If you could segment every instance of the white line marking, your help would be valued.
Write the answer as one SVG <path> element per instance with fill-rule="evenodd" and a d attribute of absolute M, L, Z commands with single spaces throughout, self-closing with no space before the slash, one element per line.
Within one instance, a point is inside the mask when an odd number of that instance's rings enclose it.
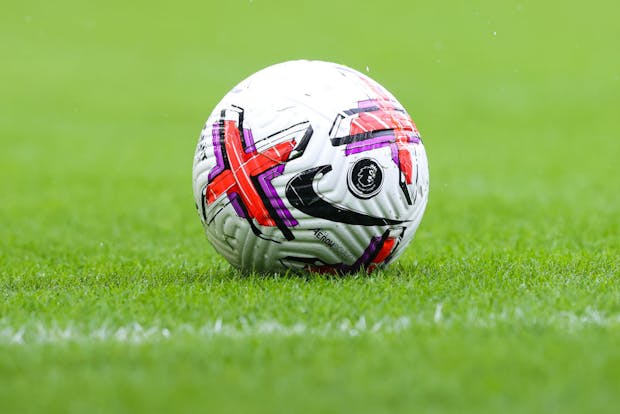
<path fill-rule="evenodd" d="M 435 323 L 440 323 L 443 317 L 442 312 L 443 303 L 440 303 L 436 306 L 433 319 Z"/>
<path fill-rule="evenodd" d="M 462 326 L 474 328 L 492 329 L 499 325 L 512 325 L 523 327 L 545 326 L 565 331 L 572 332 L 592 326 L 614 328 L 620 328 L 620 314 L 606 315 L 603 311 L 587 308 L 582 313 L 561 312 L 544 315 L 528 315 L 520 308 L 482 315 L 478 309 L 473 309 L 465 314 L 446 314 L 443 309 L 443 303 L 438 303 L 433 312 L 369 320 L 364 314 L 353 320 L 346 318 L 317 325 L 310 325 L 304 322 L 284 323 L 277 320 L 249 321 L 243 317 L 228 322 L 220 318 L 197 325 L 183 324 L 171 327 L 157 325 L 145 326 L 135 322 L 119 326 L 106 325 L 90 327 L 75 323 L 28 324 L 20 326 L 12 326 L 7 318 L 0 319 L 0 345 L 13 345 L 111 342 L 136 344 L 188 339 L 234 338 L 239 339 L 269 336 L 278 337 L 353 337 L 363 335 L 381 335 L 400 334 L 417 327 L 440 326 L 449 330 L 453 326 Z"/>

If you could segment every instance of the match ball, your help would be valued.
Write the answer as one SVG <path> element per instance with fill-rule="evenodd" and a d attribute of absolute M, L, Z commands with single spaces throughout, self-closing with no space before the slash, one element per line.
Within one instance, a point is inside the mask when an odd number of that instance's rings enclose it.
<path fill-rule="evenodd" d="M 247 271 L 274 272 L 293 270 L 340 274 L 372 270 L 386 266 L 400 256 L 412 240 L 424 213 L 429 194 L 429 175 L 426 153 L 419 133 L 409 114 L 390 92 L 364 74 L 342 65 L 319 61 L 300 60 L 273 65 L 248 77 L 226 94 L 210 115 L 200 135 L 193 164 L 193 189 L 196 205 L 208 239 L 216 250 L 234 266 Z"/>

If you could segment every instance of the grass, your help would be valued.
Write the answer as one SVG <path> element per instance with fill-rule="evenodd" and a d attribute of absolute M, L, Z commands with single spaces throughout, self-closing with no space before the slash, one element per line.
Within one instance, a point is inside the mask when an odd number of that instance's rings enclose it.
<path fill-rule="evenodd" d="M 430 4 L 317 1 L 302 5 L 257 1 L 247 2 L 153 4 L 149 2 L 7 2 L 0 20 L 0 159 L 0 412 L 166 412 L 173 411 L 254 412 L 616 412 L 620 401 L 620 287 L 619 144 L 620 65 L 616 3 L 596 0 L 580 7 L 560 2 L 477 2 Z M 425 140 L 431 168 L 431 200 L 417 237 L 405 255 L 385 272 L 343 278 L 240 275 L 218 257 L 203 236 L 191 196 L 191 163 L 198 132 L 213 106 L 238 80 L 271 63 L 302 57 L 336 61 L 364 70 L 395 93 L 412 114 Z"/>

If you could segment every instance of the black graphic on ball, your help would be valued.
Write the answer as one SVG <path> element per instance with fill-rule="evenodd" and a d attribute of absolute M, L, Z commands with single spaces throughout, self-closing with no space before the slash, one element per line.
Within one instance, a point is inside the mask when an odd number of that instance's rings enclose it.
<path fill-rule="evenodd" d="M 361 199 L 368 199 L 379 193 L 383 182 L 383 174 L 381 168 L 377 162 L 368 158 L 358 160 L 349 170 L 348 177 L 348 187 L 354 196 Z"/>

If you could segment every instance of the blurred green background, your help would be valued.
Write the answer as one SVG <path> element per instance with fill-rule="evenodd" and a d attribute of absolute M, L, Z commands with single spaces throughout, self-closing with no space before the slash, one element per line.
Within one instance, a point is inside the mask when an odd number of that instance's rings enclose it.
<path fill-rule="evenodd" d="M 616 44 L 620 38 L 615 2 L 594 1 L 584 4 L 548 1 L 470 2 L 305 2 L 247 1 L 207 2 L 10 2 L 4 2 L 0 28 L 1 81 L 2 209 L 9 227 L 4 236 L 37 244 L 69 224 L 80 230 L 81 237 L 97 239 L 98 225 L 116 225 L 125 236 L 142 228 L 128 228 L 122 217 L 142 217 L 142 225 L 159 225 L 158 215 L 179 215 L 175 225 L 184 225 L 190 209 L 190 162 L 198 132 L 214 104 L 237 82 L 262 67 L 285 60 L 303 58 L 336 61 L 364 71 L 393 91 L 411 112 L 425 139 L 431 164 L 433 192 L 429 211 L 455 206 L 443 220 L 467 220 L 477 207 L 455 203 L 455 198 L 473 202 L 482 193 L 519 210 L 548 207 L 549 221 L 566 217 L 582 203 L 594 203 L 598 216 L 617 206 L 613 177 L 616 173 L 620 67 Z M 38 224 L 49 226 L 42 236 Z M 162 209 L 162 202 L 179 207 Z M 134 188 L 128 195 L 119 186 Z"/>
<path fill-rule="evenodd" d="M 22 1 L 4 0 L 0 10 L 0 335 L 0 393 L 8 411 L 141 411 L 157 407 L 246 411 L 362 411 L 435 410 L 585 412 L 612 412 L 618 401 L 620 287 L 618 281 L 619 234 L 620 78 L 620 6 L 615 1 L 309 1 Z M 198 134 L 215 103 L 241 79 L 270 64 L 299 58 L 335 61 L 365 72 L 392 91 L 412 115 L 424 138 L 431 169 L 431 199 L 414 245 L 393 269 L 372 279 L 315 280 L 242 279 L 215 255 L 203 236 L 191 195 L 191 165 Z M 41 344 L 11 344 L 11 336 L 22 327 L 76 326 L 87 331 L 103 323 L 116 327 L 134 321 L 171 327 L 250 315 L 250 320 L 308 321 L 320 325 L 337 319 L 421 314 L 431 320 L 439 302 L 456 322 L 448 327 L 415 326 L 402 336 L 352 338 L 259 338 L 207 340 L 189 337 L 146 347 L 80 342 Z M 502 329 L 479 330 L 463 315 L 472 309 L 486 319 L 503 309 L 525 312 L 524 320 L 507 321 Z M 601 313 L 604 322 L 575 335 L 553 323 L 565 311 L 580 319 L 588 309 Z M 310 316 L 299 304 L 314 303 Z M 239 386 L 244 398 L 234 399 Z"/>

